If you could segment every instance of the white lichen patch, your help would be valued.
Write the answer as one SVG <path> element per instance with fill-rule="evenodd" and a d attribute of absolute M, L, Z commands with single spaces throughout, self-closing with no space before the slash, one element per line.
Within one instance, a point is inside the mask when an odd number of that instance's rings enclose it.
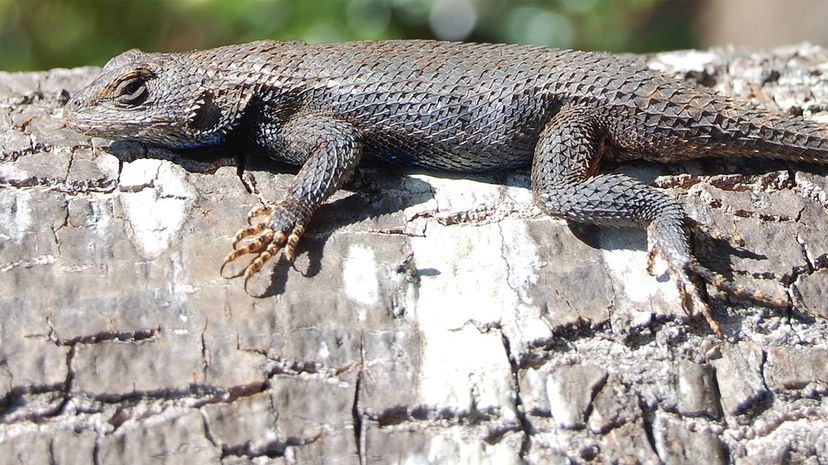
<path fill-rule="evenodd" d="M 496 411 L 502 419 L 514 419 L 513 392 L 511 381 L 511 369 L 498 331 L 481 332 L 478 327 L 471 325 L 452 330 L 425 329 L 426 335 L 419 380 L 420 403 L 446 407 L 458 412 L 468 412 L 473 409 L 479 411 Z"/>
<path fill-rule="evenodd" d="M 718 57 L 714 52 L 706 51 L 684 50 L 686 51 L 680 51 L 661 53 L 647 64 L 652 69 L 667 73 L 686 73 L 692 71 L 701 72 Z"/>
<path fill-rule="evenodd" d="M 459 211 L 472 210 L 487 205 L 493 205 L 499 203 L 502 196 L 502 186 L 490 184 L 468 179 L 455 179 L 431 178 L 429 181 L 435 189 L 435 197 L 441 211 Z M 446 186 L 445 183 L 450 183 L 454 186 Z"/>
<path fill-rule="evenodd" d="M 798 189 L 804 197 L 814 200 L 828 207 L 828 193 L 825 185 L 815 182 L 812 176 L 797 172 L 795 176 L 796 185 L 796 189 Z"/>
<path fill-rule="evenodd" d="M 545 284 L 540 282 L 540 272 L 544 265 L 542 261 L 536 240 L 530 235 L 526 221 L 508 219 L 498 222 L 503 240 L 502 249 L 502 258 L 508 265 L 506 281 L 510 290 L 515 293 L 518 301 L 513 307 L 508 309 L 508 317 L 513 318 L 515 327 L 523 344 L 545 339 L 551 336 L 550 328 L 540 316 L 540 302 L 536 302 L 531 295 L 536 294 L 537 286 Z M 505 327 L 509 325 L 509 319 L 501 320 Z"/>
<path fill-rule="evenodd" d="M 352 301 L 359 304 L 367 306 L 371 306 L 376 304 L 379 298 L 379 284 L 377 276 L 377 266 L 375 254 L 372 250 L 361 245 L 354 245 L 349 248 L 348 253 L 343 263 L 343 270 L 342 274 L 344 282 L 344 288 L 346 296 Z"/>
<path fill-rule="evenodd" d="M 504 441 L 492 444 L 481 440 L 475 435 L 471 435 L 461 427 L 440 429 L 430 440 L 426 454 L 410 455 L 400 462 L 404 465 L 451 464 L 486 465 L 493 464 L 504 465 L 524 463 L 517 452 Z"/>
<path fill-rule="evenodd" d="M 0 163 L 0 178 L 6 182 L 23 181 L 28 175 L 26 172 L 22 170 L 15 165 L 10 163 Z"/>
<path fill-rule="evenodd" d="M 0 239 L 15 242 L 20 242 L 32 226 L 32 207 L 31 203 L 32 191 L 28 190 L 21 190 L 11 195 L 8 190 L 0 196 Z"/>
<path fill-rule="evenodd" d="M 411 178 L 423 181 L 432 187 L 433 197 L 433 202 L 427 202 L 419 206 L 423 208 L 436 208 L 442 213 L 464 211 L 478 209 L 485 206 L 498 205 L 502 197 L 503 186 L 479 181 L 472 179 L 458 179 L 432 176 L 421 174 L 411 175 Z"/>
<path fill-rule="evenodd" d="M 567 398 L 567 389 L 571 387 L 560 382 L 551 376 L 547 376 L 544 383 L 546 399 L 550 413 L 559 427 L 568 428 L 573 428 L 579 425 L 583 426 L 582 412 L 578 411 L 577 406 Z"/>
<path fill-rule="evenodd" d="M 416 311 L 419 324 L 428 327 L 457 328 L 470 319 L 482 322 L 499 322 L 504 308 L 513 308 L 517 301 L 513 292 L 509 292 L 507 281 L 507 265 L 502 256 L 502 239 L 499 224 L 486 224 L 478 226 L 442 226 L 432 222 L 429 227 L 427 236 L 412 238 L 411 245 L 421 277 L 418 306 Z"/>
<path fill-rule="evenodd" d="M 138 159 L 124 164 L 119 179 L 119 190 L 123 192 L 128 192 L 137 191 L 148 187 L 152 187 L 163 161 L 154 159 Z"/>
<path fill-rule="evenodd" d="M 172 239 L 181 228 L 193 202 L 194 194 L 186 180 L 186 172 L 178 166 L 162 160 L 140 159 L 124 165 L 120 178 L 121 202 L 132 232 L 131 236 L 142 255 L 149 258 L 157 256 L 168 248 Z"/>
<path fill-rule="evenodd" d="M 679 293 L 674 282 L 666 277 L 658 279 L 647 272 L 647 251 L 618 248 L 609 248 L 602 251 L 607 270 L 612 278 L 618 294 L 630 302 L 637 308 L 651 308 L 650 302 L 655 299 L 667 303 L 666 308 L 674 308 L 680 311 L 681 306 Z M 653 270 L 656 276 L 662 276 L 666 270 L 666 264 L 662 261 L 657 259 Z M 641 314 L 641 319 L 647 319 L 649 315 Z M 621 308 L 625 307 L 623 300 L 618 304 Z"/>
<path fill-rule="evenodd" d="M 507 286 L 508 268 L 502 254 L 502 238 L 499 224 L 489 224 L 478 226 L 443 226 L 431 223 L 427 237 L 412 239 L 411 244 L 421 276 L 418 304 L 410 317 L 416 321 L 426 343 L 423 349 L 419 391 L 422 403 L 449 407 L 458 410 L 499 408 L 501 415 L 507 415 L 511 406 L 512 389 L 510 368 L 499 330 L 485 328 L 499 325 L 504 318 L 511 318 L 519 301 L 517 294 Z"/>
<path fill-rule="evenodd" d="M 329 360 L 331 354 L 326 343 L 323 340 L 320 344 L 319 349 L 317 353 L 317 359 L 320 361 L 324 361 L 322 362 Z"/>
<path fill-rule="evenodd" d="M 195 195 L 186 179 L 186 171 L 179 166 L 172 163 L 164 162 L 159 168 L 155 184 L 163 197 L 170 198 L 192 199 Z"/>
<path fill-rule="evenodd" d="M 528 207 L 535 206 L 532 190 L 527 187 L 506 185 L 508 186 L 504 186 L 504 198 L 508 201 L 514 202 L 516 204 L 524 205 Z M 540 209 L 536 207 L 538 213 L 541 213 Z"/>
<path fill-rule="evenodd" d="M 507 281 L 510 287 L 516 291 L 521 301 L 528 304 L 533 303 L 529 291 L 538 284 L 539 277 L 538 272 L 541 266 L 539 253 L 535 241 L 529 234 L 526 222 L 517 220 L 503 220 L 499 224 L 503 240 L 502 257 L 508 264 Z"/>

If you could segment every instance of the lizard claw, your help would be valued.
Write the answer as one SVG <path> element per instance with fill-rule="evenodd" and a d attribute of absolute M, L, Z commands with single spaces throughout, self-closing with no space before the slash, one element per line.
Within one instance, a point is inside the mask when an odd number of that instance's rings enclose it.
<path fill-rule="evenodd" d="M 249 294 L 248 285 L 250 278 L 262 268 L 265 263 L 281 249 L 281 244 L 277 243 L 271 243 L 266 246 L 265 250 L 259 253 L 247 266 L 243 271 L 244 279 L 244 286 L 245 292 Z"/>

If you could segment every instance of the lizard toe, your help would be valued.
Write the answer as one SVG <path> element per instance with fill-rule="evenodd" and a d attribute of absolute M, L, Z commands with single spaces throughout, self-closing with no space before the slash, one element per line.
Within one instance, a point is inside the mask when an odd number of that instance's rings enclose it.
<path fill-rule="evenodd" d="M 272 210 L 270 206 L 260 204 L 255 206 L 251 208 L 247 215 L 247 221 L 249 225 L 252 225 L 253 219 L 260 216 L 267 215 L 271 214 Z"/>
<path fill-rule="evenodd" d="M 305 230 L 304 224 L 300 222 L 293 229 L 293 230 L 287 239 L 287 243 L 285 247 L 285 257 L 289 262 L 293 262 L 295 259 L 295 251 L 298 243 Z"/>
<path fill-rule="evenodd" d="M 246 228 L 237 234 L 232 246 L 233 250 L 226 255 L 220 270 L 220 274 L 224 277 L 224 271 L 227 265 L 243 255 L 251 253 L 260 253 L 264 251 L 273 240 L 275 235 L 274 231 L 268 228 L 257 229 L 261 234 L 251 241 L 240 247 L 237 246 L 240 240 L 239 235 L 243 232 L 252 228 Z M 232 276 L 239 276 L 237 274 Z"/>
<path fill-rule="evenodd" d="M 268 262 L 281 251 L 289 263 L 295 259 L 297 245 L 305 230 L 305 220 L 296 217 L 283 205 L 279 205 L 274 208 L 262 206 L 254 207 L 248 215 L 248 222 L 255 217 L 270 213 L 269 221 L 264 221 L 241 229 L 235 234 L 232 245 L 233 250 L 226 256 L 221 268 L 221 275 L 227 278 L 240 276 L 244 277 L 244 289 L 249 295 L 248 286 L 251 278 L 259 272 L 264 266 Z M 239 273 L 226 276 L 224 270 L 232 262 L 247 254 L 257 254 Z"/>
<path fill-rule="evenodd" d="M 698 313 L 702 316 L 713 333 L 720 338 L 724 338 L 724 334 L 718 321 L 713 316 L 707 298 L 707 293 L 705 283 L 698 275 L 693 272 L 691 267 L 686 266 L 680 271 L 673 271 L 671 274 L 678 287 L 681 298 L 683 310 L 690 316 Z"/>
<path fill-rule="evenodd" d="M 250 292 L 248 287 L 250 279 L 275 255 L 282 249 L 283 242 L 280 243 L 272 242 L 266 246 L 265 250 L 261 251 L 247 266 L 243 271 L 244 279 L 244 290 L 248 295 L 252 295 Z"/>
<path fill-rule="evenodd" d="M 688 290 L 686 291 L 689 295 L 687 301 L 683 304 L 685 310 L 691 315 L 694 313 L 701 314 L 711 331 L 720 338 L 724 338 L 724 333 L 721 326 L 718 321 L 714 318 L 707 300 L 707 287 L 702 279 L 692 271 L 692 266 L 688 265 L 683 271 L 682 276 Z"/>
<path fill-rule="evenodd" d="M 714 318 L 707 300 L 707 289 L 704 276 L 696 271 L 697 263 L 690 253 L 685 241 L 675 239 L 681 237 L 677 234 L 655 234 L 648 255 L 647 270 L 652 275 L 657 274 L 654 269 L 656 261 L 660 260 L 666 268 L 666 272 L 676 285 L 679 293 L 682 309 L 690 316 L 700 314 L 705 320 L 712 331 L 719 337 L 724 337 L 720 324 Z"/>
<path fill-rule="evenodd" d="M 243 241 L 243 240 L 260 233 L 268 229 L 268 223 L 262 222 L 255 225 L 240 229 L 235 235 L 232 243 L 232 247 L 235 251 L 238 247 L 238 244 Z"/>
<path fill-rule="evenodd" d="M 698 276 L 706 283 L 715 288 L 718 294 L 722 295 L 726 298 L 731 298 L 740 301 L 755 303 L 762 306 L 782 311 L 786 311 L 791 308 L 791 304 L 786 298 L 770 296 L 759 290 L 753 290 L 737 284 L 727 279 L 723 276 L 695 262 L 691 266 L 691 272 Z"/>

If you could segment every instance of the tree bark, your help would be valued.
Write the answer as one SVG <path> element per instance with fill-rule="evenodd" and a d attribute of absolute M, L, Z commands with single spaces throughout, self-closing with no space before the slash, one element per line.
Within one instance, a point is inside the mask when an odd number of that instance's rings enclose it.
<path fill-rule="evenodd" d="M 795 308 L 787 313 L 719 299 L 712 307 L 729 338 L 718 340 L 699 317 L 682 313 L 674 283 L 646 275 L 645 237 L 642 231 L 577 227 L 545 216 L 532 203 L 527 171 L 469 178 L 379 166 L 361 166 L 355 180 L 318 212 L 300 246 L 296 265 L 272 264 L 250 282 L 256 298 L 244 293 L 241 280 L 220 277 L 219 266 L 248 210 L 262 199 L 280 199 L 292 175 L 286 167 L 252 159 L 240 173 L 232 149 L 179 153 L 86 137 L 60 127 L 60 107 L 98 72 L 95 68 L 0 75 L 0 424 L 0 463 L 106 464 L 437 463 L 801 463 L 811 456 L 828 462 L 828 304 L 828 170 L 822 167 L 758 160 L 708 160 L 672 166 L 638 163 L 606 168 L 650 181 L 679 199 L 694 219 L 745 240 L 742 248 L 698 234 L 695 248 L 701 261 L 746 286 L 791 299 Z M 828 50 L 802 45 L 766 51 L 722 49 L 666 53 L 643 57 L 654 67 L 783 112 L 828 122 Z"/>

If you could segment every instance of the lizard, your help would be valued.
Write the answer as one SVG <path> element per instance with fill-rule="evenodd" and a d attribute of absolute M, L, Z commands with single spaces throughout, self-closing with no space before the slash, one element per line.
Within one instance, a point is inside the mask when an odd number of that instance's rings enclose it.
<path fill-rule="evenodd" d="M 699 311 L 718 335 L 723 333 L 710 312 L 706 287 L 785 308 L 788 302 L 745 290 L 700 264 L 692 252 L 689 239 L 693 223 L 680 204 L 663 192 L 625 175 L 600 172 L 602 162 L 640 159 L 668 163 L 704 157 L 763 157 L 818 164 L 828 163 L 828 129 L 802 118 L 777 114 L 651 69 L 635 57 L 525 45 L 483 44 L 418 40 L 363 41 L 312 44 L 265 40 L 183 53 L 147 53 L 134 48 L 107 61 L 99 76 L 70 99 L 63 112 L 67 125 L 92 136 L 135 141 L 175 149 L 202 147 L 220 144 L 241 144 L 246 154 L 269 157 L 301 167 L 282 200 L 253 208 L 247 215 L 247 226 L 238 231 L 221 268 L 246 254 L 255 255 L 242 272 L 245 283 L 280 251 L 289 263 L 295 258 L 297 245 L 317 208 L 350 179 L 362 159 L 374 159 L 435 170 L 469 173 L 529 167 L 534 202 L 549 215 L 579 223 L 646 229 L 649 274 L 656 259 L 662 260 L 679 291 L 682 306 L 687 312 Z"/>

